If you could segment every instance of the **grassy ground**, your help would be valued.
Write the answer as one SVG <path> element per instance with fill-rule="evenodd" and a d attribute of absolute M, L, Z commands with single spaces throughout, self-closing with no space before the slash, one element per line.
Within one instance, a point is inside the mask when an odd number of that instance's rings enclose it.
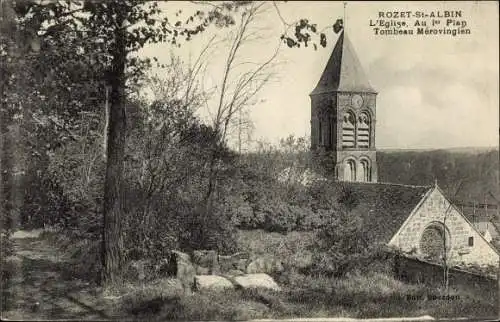
<path fill-rule="evenodd" d="M 444 291 L 438 288 L 432 289 L 423 285 L 405 284 L 381 273 L 362 274 L 354 273 L 342 278 L 314 277 L 291 271 L 285 276 L 276 276 L 283 290 L 279 292 L 259 290 L 234 290 L 221 293 L 184 293 L 177 280 L 166 278 L 146 284 L 129 283 L 109 292 L 103 292 L 88 275 L 89 270 L 82 261 L 76 261 L 69 256 L 69 250 L 64 251 L 53 244 L 55 238 L 47 239 L 32 234 L 15 239 L 16 255 L 5 260 L 10 266 L 11 278 L 6 280 L 2 295 L 2 318 L 17 319 L 81 319 L 134 318 L 150 320 L 240 320 L 263 318 L 307 317 L 342 317 L 346 318 L 389 317 L 430 315 L 434 317 L 477 317 L 494 315 L 496 300 L 461 289 L 450 291 L 457 297 L 452 300 L 430 300 L 427 295 L 443 295 Z M 298 251 L 304 251 L 298 243 L 307 244 L 307 238 L 296 234 L 285 236 L 255 232 L 242 237 L 249 244 L 253 239 L 253 245 L 250 250 L 276 250 L 277 245 L 288 250 L 293 244 Z M 255 240 L 256 234 L 268 241 L 267 246 Z"/>
<path fill-rule="evenodd" d="M 151 307 L 143 303 L 135 303 L 134 307 L 149 307 L 144 311 L 136 311 L 137 317 L 161 320 L 169 319 L 180 320 L 240 320 L 264 318 L 323 317 L 367 318 L 408 316 L 413 317 L 428 315 L 439 318 L 450 317 L 481 317 L 494 315 L 495 309 L 492 299 L 479 298 L 469 294 L 465 291 L 455 290 L 449 293 L 459 298 L 452 300 L 428 300 L 427 295 L 444 295 L 444 291 L 437 289 L 432 290 L 423 286 L 405 284 L 383 275 L 375 274 L 371 276 L 353 275 L 343 279 L 315 278 L 304 276 L 297 276 L 303 287 L 285 287 L 281 293 L 261 290 L 245 291 L 237 290 L 221 293 L 199 293 L 156 303 L 154 311 L 150 311 Z M 408 295 L 414 297 L 409 300 Z"/>

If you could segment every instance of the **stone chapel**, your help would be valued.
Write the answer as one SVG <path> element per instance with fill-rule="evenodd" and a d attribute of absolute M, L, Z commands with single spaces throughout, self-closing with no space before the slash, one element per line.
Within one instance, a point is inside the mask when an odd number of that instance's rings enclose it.
<path fill-rule="evenodd" d="M 366 238 L 372 243 L 381 243 L 404 252 L 407 256 L 433 261 L 440 263 L 444 253 L 452 265 L 464 265 L 497 266 L 500 254 L 487 239 L 445 195 L 435 182 L 435 186 L 417 186 L 378 182 L 375 140 L 376 108 L 377 92 L 373 89 L 345 32 L 342 31 L 317 85 L 310 94 L 311 102 L 311 149 L 315 171 L 321 172 L 334 181 L 331 185 L 356 196 L 358 202 L 353 210 L 362 218 L 370 233 Z"/>
<path fill-rule="evenodd" d="M 311 147 L 315 168 L 329 174 L 333 174 L 336 181 L 377 182 L 377 170 L 375 140 L 376 102 L 377 93 L 372 87 L 346 34 L 342 31 L 320 79 L 314 90 L 310 93 L 311 103 Z"/>

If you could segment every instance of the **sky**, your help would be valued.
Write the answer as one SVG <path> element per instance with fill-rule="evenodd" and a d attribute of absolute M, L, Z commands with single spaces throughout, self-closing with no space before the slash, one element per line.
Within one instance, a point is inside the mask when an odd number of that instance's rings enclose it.
<path fill-rule="evenodd" d="M 372 85 L 378 93 L 377 101 L 376 146 L 380 148 L 423 149 L 480 146 L 499 146 L 499 54 L 498 3 L 493 1 L 442 2 L 364 2 L 347 2 L 345 12 L 345 30 Z M 337 19 L 344 16 L 344 6 L 342 2 L 278 2 L 279 12 L 285 21 L 291 23 L 301 18 L 306 18 L 318 25 L 318 29 L 326 28 L 327 46 L 314 51 L 312 47 L 291 49 L 281 45 L 271 80 L 261 91 L 254 105 L 249 107 L 248 114 L 253 126 L 251 137 L 252 142 L 260 140 L 276 144 L 282 138 L 292 135 L 298 137 L 310 135 L 310 94 L 319 79 L 338 37 L 330 27 Z M 465 21 L 471 33 L 466 35 L 376 35 L 369 21 L 376 22 L 381 12 L 405 11 L 431 13 L 446 11 L 462 11 L 462 17 L 456 18 L 460 22 Z M 254 27 L 260 37 L 243 47 L 238 59 L 242 61 L 260 62 L 271 56 L 278 44 L 284 26 L 270 1 L 267 10 L 258 17 Z M 171 55 L 178 55 L 188 62 L 194 58 L 213 35 L 222 40 L 232 29 L 217 29 L 213 28 L 175 50 L 168 44 L 157 44 L 148 46 L 139 54 L 143 56 L 155 56 L 166 63 Z M 222 42 L 212 50 L 204 83 L 219 84 L 223 66 L 229 43 Z M 197 5 L 181 2 L 169 2 L 163 5 L 167 12 L 178 8 L 188 12 L 196 12 Z M 197 111 L 202 118 L 210 116 L 211 102 L 206 110 Z M 413 25 L 415 18 L 393 19 Z M 169 77 L 158 70 L 160 76 Z M 443 25 L 447 19 L 440 19 Z"/>

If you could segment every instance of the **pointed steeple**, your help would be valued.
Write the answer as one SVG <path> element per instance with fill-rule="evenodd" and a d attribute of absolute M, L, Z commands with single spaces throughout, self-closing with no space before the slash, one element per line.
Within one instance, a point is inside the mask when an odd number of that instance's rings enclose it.
<path fill-rule="evenodd" d="M 311 94 L 312 95 L 328 92 L 341 91 L 363 92 L 376 93 L 376 92 L 371 85 L 363 69 L 351 43 L 343 30 L 340 35 L 319 81 L 316 87 Z"/>

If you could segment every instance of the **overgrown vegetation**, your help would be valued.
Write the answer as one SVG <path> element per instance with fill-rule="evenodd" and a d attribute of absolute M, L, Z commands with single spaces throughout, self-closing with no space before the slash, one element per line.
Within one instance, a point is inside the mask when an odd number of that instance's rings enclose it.
<path fill-rule="evenodd" d="M 458 300 L 452 301 L 439 301 L 428 299 L 428 296 L 439 296 L 447 294 L 443 289 L 420 285 L 405 284 L 381 273 L 362 273 L 354 272 L 342 278 L 312 276 L 296 273 L 287 282 L 283 281 L 284 290 L 280 293 L 266 290 L 231 290 L 218 293 L 197 293 L 187 296 L 179 297 L 173 296 L 159 299 L 154 292 L 123 304 L 125 308 L 137 317 L 158 320 L 198 320 L 202 319 L 219 320 L 242 320 L 266 318 L 315 317 L 371 318 L 378 317 L 418 316 L 429 315 L 436 317 L 460 316 L 465 317 L 492 316 L 496 312 L 493 303 L 483 294 L 471 294 L 468 290 L 458 289 L 450 291 L 449 295 L 457 296 Z"/>
<path fill-rule="evenodd" d="M 271 79 L 274 55 L 246 70 L 238 72 L 239 49 L 255 34 L 255 17 L 270 4 L 258 2 L 221 3 L 208 9 L 203 5 L 192 15 L 172 26 L 168 20 L 151 18 L 161 12 L 157 3 L 142 1 L 116 1 L 110 4 L 85 1 L 81 5 L 71 1 L 3 3 L 1 27 L 1 112 L 0 123 L 2 228 L 1 239 L 2 261 L 15 253 L 10 235 L 17 229 L 54 228 L 56 232 L 44 234 L 42 238 L 51 242 L 71 264 L 66 274 L 97 285 L 106 266 L 106 274 L 133 285 L 118 292 L 125 293 L 120 308 L 133 315 L 169 319 L 247 319 L 263 317 L 312 316 L 386 316 L 409 312 L 424 313 L 417 303 L 404 301 L 406 294 L 423 294 L 424 286 L 405 284 L 390 277 L 387 260 L 379 245 L 369 243 L 362 237 L 368 234 L 359 215 L 352 211 L 362 196 L 322 181 L 306 185 L 301 180 L 310 164 L 307 138 L 287 137 L 276 147 L 262 143 L 256 152 L 241 154 L 229 148 L 228 139 L 235 126 L 235 116 L 248 110 L 255 102 L 260 89 Z M 148 276 L 148 285 L 138 285 L 127 269 L 132 261 L 144 260 L 156 265 L 175 249 L 185 251 L 212 249 L 222 254 L 246 251 L 270 254 L 284 261 L 285 271 L 274 276 L 286 289 L 283 293 L 235 290 L 226 294 L 196 294 L 185 297 L 173 280 Z M 436 174 L 444 186 L 464 177 L 490 188 L 494 172 L 490 167 L 498 151 L 470 156 L 424 152 L 420 154 L 385 153 L 379 158 L 380 176 L 386 181 L 426 185 Z M 160 66 L 164 77 L 150 77 L 154 60 L 130 55 L 149 42 L 167 41 L 176 47 L 181 37 L 188 40 L 211 26 L 235 28 L 229 35 L 222 81 L 211 89 L 204 88 L 203 77 L 211 58 L 212 39 L 193 63 L 187 63 L 174 55 L 169 63 Z M 456 314 L 461 306 L 471 314 L 492 310 L 488 299 L 481 298 L 478 304 L 461 292 L 465 302 L 444 307 L 434 303 L 425 303 L 431 308 L 425 314 L 441 311 L 443 315 Z M 311 34 L 317 34 L 317 26 L 302 18 L 296 25 L 295 40 L 285 34 L 278 41 L 293 47 L 311 42 Z M 202 120 L 196 111 L 208 105 L 212 107 L 213 117 L 210 121 Z M 2 270 L 2 282 L 5 287 L 15 268 Z M 393 303 L 384 311 L 376 311 L 381 300 Z M 151 88 L 154 98 L 144 97 L 140 89 Z M 320 33 L 320 45 L 325 45 L 325 35 Z M 132 24 L 130 30 L 124 27 L 125 20 Z M 359 267 L 371 267 L 368 272 Z"/>

